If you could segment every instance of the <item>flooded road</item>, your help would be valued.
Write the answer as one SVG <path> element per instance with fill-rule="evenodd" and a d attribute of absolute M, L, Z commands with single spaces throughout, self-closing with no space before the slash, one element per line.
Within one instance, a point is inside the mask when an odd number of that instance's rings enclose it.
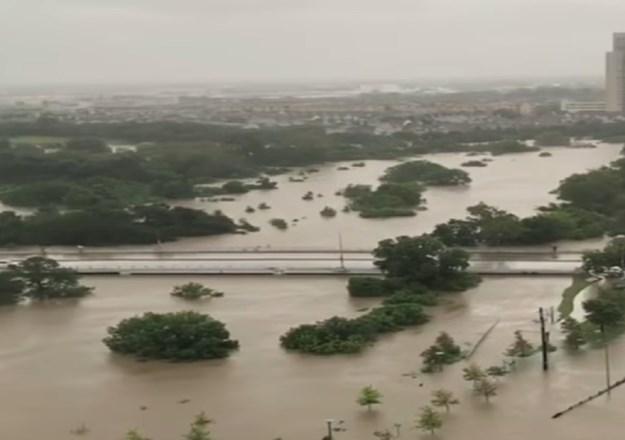
<path fill-rule="evenodd" d="M 549 416 L 600 388 L 604 384 L 602 352 L 595 350 L 572 356 L 561 349 L 552 356 L 553 370 L 543 375 L 538 354 L 521 362 L 517 371 L 504 380 L 490 406 L 471 394 L 469 386 L 461 379 L 462 364 L 456 364 L 439 374 L 408 376 L 420 366 L 419 355 L 443 329 L 468 348 L 498 319 L 502 320 L 472 359 L 485 366 L 499 363 L 517 328 L 533 343 L 538 343 L 537 307 L 557 306 L 561 292 L 571 281 L 567 278 L 489 277 L 475 290 L 446 297 L 444 303 L 431 312 L 435 317 L 430 324 L 385 337 L 363 354 L 354 356 L 313 357 L 283 352 L 277 340 L 289 327 L 338 315 L 357 316 L 360 308 L 373 305 L 377 301 L 348 299 L 344 278 L 266 277 L 87 277 L 85 282 L 96 287 L 95 295 L 80 302 L 0 308 L 0 439 L 20 440 L 77 438 L 69 431 L 85 424 L 90 433 L 80 437 L 92 440 L 119 440 L 127 429 L 138 428 L 154 440 L 178 439 L 192 416 L 202 410 L 215 420 L 214 437 L 221 440 L 275 439 L 318 440 L 323 436 L 325 418 L 344 419 L 347 432 L 337 433 L 336 439 L 352 440 L 373 439 L 373 431 L 402 423 L 402 438 L 421 438 L 411 428 L 418 409 L 428 402 L 431 391 L 444 386 L 458 395 L 462 403 L 445 420 L 439 439 L 588 439 L 600 432 L 607 439 L 620 438 L 625 407 L 625 390 L 616 389 L 609 400 L 601 398 L 556 421 Z M 110 354 L 101 341 L 107 327 L 124 318 L 147 311 L 161 312 L 191 309 L 207 313 L 224 322 L 242 347 L 230 359 L 184 365 L 154 362 L 142 363 Z M 168 296 L 173 285 L 196 280 L 226 293 L 226 297 L 190 304 Z M 359 389 L 371 383 L 384 394 L 383 406 L 369 414 L 354 403 Z M 625 376 L 625 342 L 620 338 L 611 345 L 613 378 Z"/>

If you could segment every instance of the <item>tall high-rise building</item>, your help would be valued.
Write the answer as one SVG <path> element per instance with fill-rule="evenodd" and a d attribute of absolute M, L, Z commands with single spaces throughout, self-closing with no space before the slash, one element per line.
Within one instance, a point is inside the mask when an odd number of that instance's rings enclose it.
<path fill-rule="evenodd" d="M 625 33 L 615 33 L 613 36 L 613 50 L 607 53 L 606 62 L 606 111 L 613 112 L 625 113 Z"/>

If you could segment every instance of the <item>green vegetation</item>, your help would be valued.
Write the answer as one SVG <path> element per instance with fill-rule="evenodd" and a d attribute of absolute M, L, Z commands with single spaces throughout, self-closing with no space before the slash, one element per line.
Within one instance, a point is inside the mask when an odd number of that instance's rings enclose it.
<path fill-rule="evenodd" d="M 467 367 L 463 368 L 463 379 L 467 381 L 472 383 L 474 389 L 476 389 L 478 382 L 486 378 L 487 374 L 483 369 L 476 364 L 472 363 Z"/>
<path fill-rule="evenodd" d="M 187 433 L 183 435 L 182 440 L 211 440 L 213 439 L 208 428 L 213 421 L 207 418 L 204 412 L 202 412 L 195 417 Z M 127 432 L 124 440 L 152 440 L 136 431 L 137 430 L 132 430 Z"/>
<path fill-rule="evenodd" d="M 416 423 L 416 428 L 428 433 L 431 435 L 434 435 L 435 431 L 441 428 L 443 424 L 443 420 L 441 415 L 437 412 L 433 410 L 430 406 L 423 407 L 419 416 Z"/>
<path fill-rule="evenodd" d="M 457 362 L 463 358 L 463 354 L 461 349 L 455 342 L 452 337 L 445 332 L 441 332 L 433 345 L 421 353 L 421 357 L 423 358 L 423 366 L 422 371 L 430 373 L 437 371 L 442 371 L 444 365 L 448 365 Z"/>
<path fill-rule="evenodd" d="M 320 355 L 327 355 L 343 353 L 357 353 L 375 341 L 380 334 L 399 331 L 405 327 L 423 324 L 429 320 L 420 306 L 411 304 L 376 307 L 368 313 L 357 318 L 351 319 L 335 317 L 313 324 L 303 325 L 291 329 L 281 337 L 281 344 L 285 349 Z"/>
<path fill-rule="evenodd" d="M 360 392 L 358 397 L 357 402 L 360 406 L 366 406 L 369 412 L 372 410 L 372 406 L 381 404 L 383 395 L 380 391 L 369 385 L 363 388 Z"/>
<path fill-rule="evenodd" d="M 343 195 L 350 200 L 349 209 L 358 212 L 362 218 L 372 218 L 395 217 L 412 216 L 416 215 L 415 209 L 423 203 L 422 195 L 423 187 L 413 183 L 401 184 L 387 183 L 379 185 L 375 192 L 369 185 L 350 185 L 343 191 Z"/>
<path fill-rule="evenodd" d="M 436 226 L 433 235 L 449 246 L 473 246 L 484 245 L 491 246 L 543 244 L 565 239 L 581 239 L 601 236 L 608 221 L 603 215 L 571 206 L 561 206 L 551 207 L 536 215 L 521 219 L 514 215 L 502 210 L 481 203 L 468 208 L 470 216 L 463 220 L 452 219 L 445 223 Z"/>
<path fill-rule="evenodd" d="M 21 207 L 51 207 L 60 206 L 75 209 L 83 209 L 99 207 L 121 209 L 128 205 L 134 205 L 152 202 L 159 198 L 151 194 L 150 188 L 145 184 L 134 182 L 127 182 L 112 178 L 99 177 L 85 179 L 79 183 L 73 183 L 65 181 L 55 181 L 39 182 L 15 186 L 0 193 L 0 200 L 7 205 Z"/>
<path fill-rule="evenodd" d="M 535 141 L 536 146 L 542 146 L 546 147 L 553 146 L 570 146 L 571 142 L 570 136 L 560 133 L 556 131 L 552 131 L 548 132 L 543 132 L 536 136 Z"/>
<path fill-rule="evenodd" d="M 625 237 L 616 237 L 609 241 L 609 243 L 601 250 L 588 251 L 583 254 L 583 267 L 585 271 L 593 273 L 602 273 L 613 267 L 625 268 Z"/>
<path fill-rule="evenodd" d="M 436 304 L 437 296 L 428 289 L 459 291 L 476 285 L 480 279 L 465 272 L 469 262 L 467 253 L 458 249 L 448 249 L 438 240 L 426 235 L 417 237 L 399 237 L 395 240 L 383 240 L 373 253 L 376 258 L 375 264 L 383 271 L 385 278 L 361 277 L 350 277 L 348 288 L 350 295 L 357 297 L 386 297 L 382 306 L 372 309 L 369 313 L 353 319 L 335 317 L 314 324 L 304 325 L 291 329 L 281 337 L 281 345 L 286 349 L 318 354 L 356 353 L 376 340 L 379 334 L 398 331 L 407 326 L 423 324 L 428 320 L 421 307 Z M 447 335 L 442 334 L 437 340 L 447 360 L 461 356 L 460 350 Z"/>
<path fill-rule="evenodd" d="M 284 219 L 278 218 L 274 218 L 269 221 L 270 224 L 274 227 L 280 230 L 284 230 L 288 229 L 288 224 Z"/>
<path fill-rule="evenodd" d="M 562 330 L 565 335 L 565 344 L 567 348 L 575 350 L 579 349 L 582 346 L 587 343 L 587 340 L 584 333 L 584 329 L 581 323 L 571 317 L 567 317 L 562 321 L 561 326 Z"/>
<path fill-rule="evenodd" d="M 336 210 L 330 207 L 326 206 L 320 211 L 320 215 L 325 218 L 332 218 L 336 216 L 337 212 Z"/>
<path fill-rule="evenodd" d="M 238 349 L 238 342 L 232 339 L 224 324 L 208 316 L 189 311 L 182 312 L 161 314 L 153 313 L 147 313 L 143 315 L 122 320 L 118 325 L 108 329 L 108 335 L 103 341 L 113 352 L 134 355 L 140 358 L 149 359 L 159 359 L 177 361 L 189 361 L 220 358 L 225 358 L 234 350 Z"/>
<path fill-rule="evenodd" d="M 469 254 L 461 249 L 447 247 L 437 238 L 425 234 L 417 237 L 400 236 L 395 239 L 388 239 L 380 242 L 374 252 L 376 266 L 381 269 L 386 278 L 394 280 L 405 286 L 417 284 L 433 290 L 454 291 L 463 291 L 478 284 L 479 278 L 466 272 L 468 265 Z"/>
<path fill-rule="evenodd" d="M 572 279 L 572 284 L 564 290 L 561 301 L 557 309 L 561 319 L 565 319 L 569 317 L 573 310 L 575 297 L 585 288 L 592 284 L 592 282 L 587 280 L 586 275 L 574 275 Z"/>
<path fill-rule="evenodd" d="M 528 357 L 534 354 L 537 350 L 532 344 L 523 337 L 522 332 L 518 330 L 514 332 L 515 340 L 511 345 L 506 351 L 506 355 L 512 357 Z"/>
<path fill-rule="evenodd" d="M 65 144 L 65 149 L 69 151 L 81 152 L 86 153 L 106 153 L 111 152 L 106 142 L 101 139 L 97 138 L 75 138 L 68 140 Z"/>
<path fill-rule="evenodd" d="M 82 286 L 79 282 L 80 277 L 75 271 L 61 267 L 55 260 L 43 257 L 31 257 L 10 268 L 4 272 L 0 272 L 0 304 L 7 305 L 16 304 L 23 299 L 28 299 L 32 301 L 43 301 L 57 299 L 78 298 L 86 296 L 92 292 L 92 288 Z"/>
<path fill-rule="evenodd" d="M 386 182 L 399 184 L 412 183 L 419 183 L 424 185 L 439 186 L 447 186 L 464 185 L 472 182 L 469 176 L 464 170 L 455 169 L 451 169 L 435 163 L 423 160 L 405 162 L 387 169 L 384 176 L 380 179 Z"/>
<path fill-rule="evenodd" d="M 204 413 L 200 413 L 202 414 L 197 415 L 191 425 L 189 432 L 184 436 L 184 440 L 211 440 L 211 436 L 208 427 L 212 422 L 210 419 L 208 419 Z"/>
<path fill-rule="evenodd" d="M 368 277 L 350 277 L 349 279 L 347 288 L 351 297 L 377 297 L 388 296 L 392 294 L 398 286 L 388 280 L 382 278 Z"/>
<path fill-rule="evenodd" d="M 490 402 L 490 398 L 497 395 L 497 390 L 498 386 L 495 382 L 487 378 L 482 378 L 476 382 L 474 389 L 477 394 L 483 396 L 487 404 Z"/>
<path fill-rule="evenodd" d="M 245 194 L 253 190 L 272 190 L 277 189 L 277 182 L 271 180 L 267 177 L 260 177 L 254 184 L 249 184 L 236 180 L 226 182 L 219 187 L 195 187 L 195 196 L 212 197 L 220 195 Z"/>
<path fill-rule="evenodd" d="M 222 297 L 223 293 L 204 286 L 199 283 L 190 282 L 179 286 L 175 286 L 171 294 L 172 296 L 190 300 L 195 300 L 200 299 L 206 297 Z"/>
<path fill-rule="evenodd" d="M 439 389 L 432 392 L 432 397 L 431 404 L 436 407 L 445 408 L 446 412 L 449 413 L 452 405 L 459 405 L 460 402 L 454 395 L 452 392 L 444 389 Z"/>
<path fill-rule="evenodd" d="M 487 165 L 487 163 L 479 160 L 472 160 L 464 162 L 460 165 L 463 167 L 486 167 Z"/>
<path fill-rule="evenodd" d="M 0 246 L 13 245 L 89 245 L 95 246 L 129 244 L 148 244 L 174 240 L 180 237 L 187 237 L 231 233 L 237 232 L 239 228 L 231 219 L 218 212 L 211 215 L 203 211 L 179 207 L 172 208 L 165 205 L 144 205 L 123 210 L 111 209 L 95 209 L 88 211 L 73 211 L 62 213 L 52 210 L 41 211 L 31 216 L 21 217 L 10 211 L 0 213 Z"/>

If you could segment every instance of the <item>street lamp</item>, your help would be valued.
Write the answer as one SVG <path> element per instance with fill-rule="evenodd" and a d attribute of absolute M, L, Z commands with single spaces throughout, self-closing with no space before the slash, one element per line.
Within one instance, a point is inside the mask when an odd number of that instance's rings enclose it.
<path fill-rule="evenodd" d="M 334 419 L 326 419 L 325 421 L 327 425 L 328 435 L 327 433 L 326 439 L 329 440 L 333 440 L 333 431 L 332 424 L 334 423 Z"/>

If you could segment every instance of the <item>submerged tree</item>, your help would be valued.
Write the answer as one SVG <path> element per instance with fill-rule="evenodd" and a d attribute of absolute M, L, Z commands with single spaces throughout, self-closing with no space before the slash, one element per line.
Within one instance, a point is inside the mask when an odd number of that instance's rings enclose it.
<path fill-rule="evenodd" d="M 381 404 L 383 395 L 376 389 L 372 386 L 366 386 L 361 390 L 358 398 L 357 403 L 362 406 L 367 406 L 369 412 L 372 410 L 372 405 Z"/>
<path fill-rule="evenodd" d="M 562 330 L 566 336 L 565 337 L 565 343 L 568 348 L 575 349 L 579 349 L 583 345 L 587 343 L 583 330 L 582 325 L 578 321 L 571 317 L 567 317 L 562 323 L 561 326 Z"/>
<path fill-rule="evenodd" d="M 440 414 L 432 409 L 429 405 L 422 408 L 421 412 L 418 417 L 416 424 L 416 428 L 429 433 L 432 435 L 436 432 L 435 431 L 441 428 L 443 424 L 443 420 Z"/>
<path fill-rule="evenodd" d="M 151 440 L 151 439 L 142 435 L 137 431 L 135 430 L 130 430 L 126 435 L 125 440 Z"/>
<path fill-rule="evenodd" d="M 190 430 L 183 438 L 186 440 L 211 440 L 211 436 L 208 427 L 212 422 L 211 420 L 206 417 L 205 413 L 203 412 L 197 415 L 191 425 Z"/>
<path fill-rule="evenodd" d="M 467 367 L 463 368 L 463 378 L 468 381 L 472 383 L 474 388 L 476 388 L 478 382 L 484 379 L 487 375 L 481 367 L 474 363 L 472 363 Z"/>
<path fill-rule="evenodd" d="M 462 358 L 462 352 L 460 347 L 455 342 L 452 337 L 445 332 L 441 332 L 436 339 L 435 344 L 431 346 L 421 353 L 424 365 L 422 371 L 426 372 L 441 371 L 444 364 L 450 364 L 456 362 Z"/>
<path fill-rule="evenodd" d="M 190 300 L 200 299 L 204 297 L 216 297 L 223 296 L 223 292 L 216 291 L 203 285 L 199 283 L 190 282 L 179 286 L 175 286 L 173 291 L 171 293 L 172 296 L 179 297 L 185 299 L 192 299 Z"/>
<path fill-rule="evenodd" d="M 8 305 L 17 304 L 22 298 L 23 284 L 9 272 L 0 272 L 0 305 Z"/>
<path fill-rule="evenodd" d="M 511 346 L 506 350 L 506 355 L 514 357 L 526 357 L 531 356 L 534 352 L 534 346 L 528 341 L 524 338 L 520 330 L 514 331 L 515 340 Z"/>
<path fill-rule="evenodd" d="M 431 404 L 436 407 L 444 407 L 447 413 L 449 412 L 452 405 L 457 405 L 461 402 L 454 396 L 452 392 L 444 389 L 440 389 L 433 392 L 433 397 L 431 401 Z"/>
<path fill-rule="evenodd" d="M 486 378 L 483 378 L 476 382 L 475 388 L 475 392 L 480 395 L 484 397 L 487 403 L 489 402 L 491 397 L 495 396 L 497 393 L 497 384 L 494 382 Z"/>
<path fill-rule="evenodd" d="M 9 270 L 8 274 L 14 279 L 22 284 L 22 295 L 33 300 L 43 300 L 59 298 L 73 298 L 85 296 L 92 292 L 91 288 L 80 285 L 79 281 L 80 277 L 76 271 L 69 269 L 60 267 L 59 263 L 55 260 L 43 257 L 30 257 Z"/>

